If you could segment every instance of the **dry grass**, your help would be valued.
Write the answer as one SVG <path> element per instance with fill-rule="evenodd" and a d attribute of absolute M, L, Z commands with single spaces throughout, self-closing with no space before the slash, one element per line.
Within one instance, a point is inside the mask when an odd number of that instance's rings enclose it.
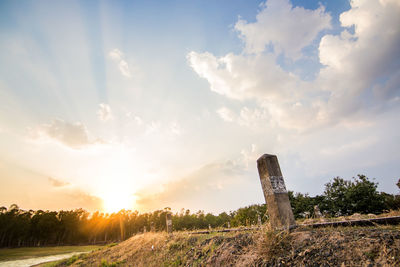
<path fill-rule="evenodd" d="M 247 241 L 244 244 L 237 246 L 251 234 L 235 233 L 196 235 L 191 235 L 186 232 L 178 232 L 171 235 L 164 233 L 149 233 L 137 235 L 113 247 L 94 252 L 82 259 L 76 261 L 70 265 L 63 263 L 57 266 L 181 266 L 190 263 L 191 266 L 203 266 L 205 261 L 210 265 L 216 266 L 211 263 L 223 263 L 235 261 L 236 256 L 229 252 L 236 250 L 238 251 L 248 246 Z"/>
<path fill-rule="evenodd" d="M 261 230 L 258 234 L 256 245 L 257 253 L 261 256 L 268 262 L 272 261 L 277 255 L 281 255 L 285 254 L 289 249 L 290 251 L 292 237 L 288 231 L 276 231 L 272 230 L 270 226 L 266 224 Z"/>
<path fill-rule="evenodd" d="M 117 245 L 93 252 L 69 264 L 63 263 L 56 266 L 211 266 L 313 266 L 317 264 L 321 266 L 362 266 L 370 264 L 378 266 L 400 266 L 400 228 L 396 226 L 362 227 L 345 227 L 314 229 L 297 229 L 291 232 L 281 231 L 273 231 L 267 226 L 260 230 L 229 233 L 216 233 L 200 235 L 193 235 L 186 232 L 180 232 L 169 235 L 165 233 L 148 233 L 135 236 Z"/>
<path fill-rule="evenodd" d="M 348 221 L 350 220 L 369 219 L 376 218 L 389 217 L 400 216 L 400 210 L 391 210 L 384 213 L 378 215 L 372 214 L 360 214 L 356 213 L 352 215 L 346 216 L 335 217 L 319 218 L 312 218 L 300 219 L 296 220 L 297 225 L 306 224 L 310 224 L 326 222 Z"/>

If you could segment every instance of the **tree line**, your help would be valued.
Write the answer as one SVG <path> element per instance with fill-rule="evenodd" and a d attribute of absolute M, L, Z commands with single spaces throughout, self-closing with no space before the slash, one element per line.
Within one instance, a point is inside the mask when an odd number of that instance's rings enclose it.
<path fill-rule="evenodd" d="M 23 210 L 13 203 L 8 209 L 0 206 L 0 247 L 36 246 L 78 244 L 95 244 L 112 242 L 124 240 L 135 234 L 147 231 L 166 231 L 166 213 L 171 211 L 167 208 L 146 213 L 139 213 L 138 211 L 122 210 L 117 213 L 106 214 L 98 212 L 90 213 L 82 209 L 66 211 Z M 400 195 L 393 195 L 377 191 L 377 184 L 363 175 L 359 175 L 352 180 L 347 180 L 337 177 L 325 185 L 325 190 L 323 194 L 312 197 L 307 194 L 295 193 L 289 190 L 289 197 L 295 217 L 300 218 L 314 216 L 314 207 L 317 205 L 322 213 L 327 217 L 346 215 L 357 213 L 369 213 L 378 214 L 388 210 L 400 210 Z M 172 214 L 173 229 L 176 231 L 226 227 L 248 226 L 256 224 L 261 220 L 262 224 L 268 220 L 266 204 L 255 204 L 228 213 L 223 212 L 218 215 L 201 211 L 192 214 L 190 210 L 183 209 L 179 212 Z M 397 185 L 400 189 L 400 179 Z"/>
<path fill-rule="evenodd" d="M 372 181 L 364 175 L 359 175 L 351 180 L 346 180 L 337 176 L 331 181 L 325 185 L 325 189 L 323 194 L 312 197 L 307 194 L 289 192 L 289 197 L 295 218 L 310 217 L 315 216 L 313 207 L 318 206 L 319 210 L 327 217 L 334 217 L 351 215 L 355 213 L 366 214 L 379 214 L 385 211 L 400 209 L 400 194 L 395 195 L 377 191 L 378 183 Z M 396 185 L 400 190 L 400 178 Z"/>

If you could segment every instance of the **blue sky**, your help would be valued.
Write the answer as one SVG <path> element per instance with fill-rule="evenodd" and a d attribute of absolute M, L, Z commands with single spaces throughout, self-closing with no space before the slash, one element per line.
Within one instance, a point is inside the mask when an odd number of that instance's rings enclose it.
<path fill-rule="evenodd" d="M 400 169 L 399 142 L 400 41 L 399 30 L 400 6 L 395 0 L 347 1 L 269 1 L 1 1 L 0 9 L 0 178 L 3 185 L 0 194 L 1 205 L 19 204 L 24 208 L 60 209 L 81 207 L 91 210 L 101 209 L 109 211 L 121 208 L 152 210 L 169 206 L 176 210 L 183 208 L 216 212 L 264 202 L 255 163 L 257 158 L 264 153 L 277 154 L 289 190 L 313 194 L 321 194 L 325 183 L 336 176 L 350 178 L 360 173 L 376 179 L 381 190 L 395 194 Z"/>

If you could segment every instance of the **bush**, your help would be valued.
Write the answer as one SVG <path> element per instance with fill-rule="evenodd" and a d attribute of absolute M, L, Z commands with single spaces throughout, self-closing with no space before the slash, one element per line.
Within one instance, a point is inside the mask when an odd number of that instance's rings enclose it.
<path fill-rule="evenodd" d="M 359 175 L 352 181 L 343 179 L 339 177 L 334 178 L 333 181 L 325 185 L 325 199 L 322 205 L 322 209 L 328 212 L 332 215 L 338 216 L 343 215 L 349 215 L 355 213 L 375 213 L 373 214 L 381 213 L 385 208 L 385 197 L 377 191 L 378 183 L 372 182 L 364 175 Z"/>

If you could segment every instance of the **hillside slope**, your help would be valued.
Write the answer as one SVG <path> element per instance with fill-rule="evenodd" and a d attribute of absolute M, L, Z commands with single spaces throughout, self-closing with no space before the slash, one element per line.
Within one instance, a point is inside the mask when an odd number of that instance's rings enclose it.
<path fill-rule="evenodd" d="M 400 227 L 348 227 L 346 228 L 307 229 L 298 229 L 288 233 L 263 230 L 228 233 L 218 233 L 202 235 L 194 235 L 187 232 L 174 233 L 171 237 L 164 233 L 149 233 L 137 235 L 115 246 L 96 251 L 76 259 L 60 263 L 56 266 L 195 266 L 331 266 L 400 266 Z"/>

